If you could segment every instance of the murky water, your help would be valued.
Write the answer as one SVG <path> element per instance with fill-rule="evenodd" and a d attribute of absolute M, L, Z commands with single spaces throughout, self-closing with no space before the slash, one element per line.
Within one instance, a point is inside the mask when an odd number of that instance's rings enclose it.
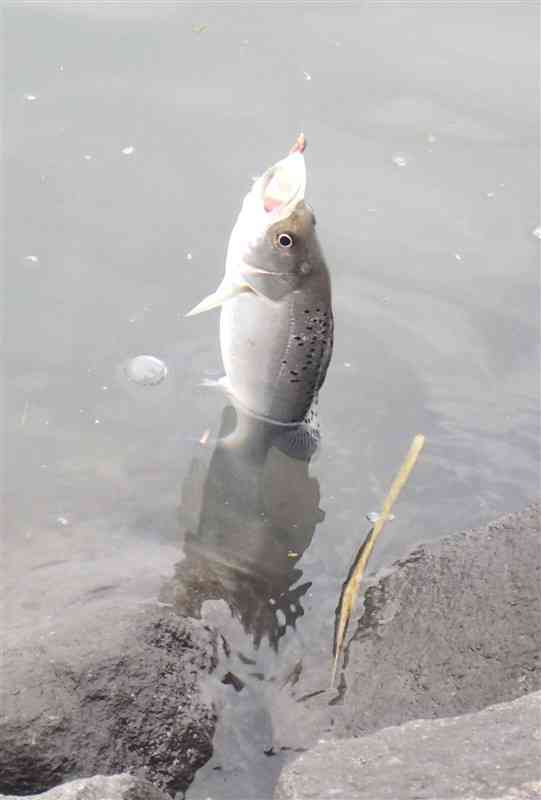
<path fill-rule="evenodd" d="M 159 599 L 222 627 L 230 652 L 210 688 L 222 710 L 214 758 L 199 774 L 187 797 L 269 797 L 285 749 L 304 747 L 332 722 L 326 711 L 315 717 L 284 688 L 299 684 L 307 695 L 327 686 L 336 600 L 349 564 L 414 433 L 426 434 L 426 450 L 373 556 L 371 571 L 389 564 L 417 543 L 522 507 L 538 491 L 538 361 L 539 161 L 538 10 L 534 4 L 385 3 L 208 4 L 116 3 L 14 4 L 4 7 L 6 247 L 6 533 L 9 585 L 41 581 L 41 603 L 25 605 L 19 591 L 8 602 L 8 612 L 39 632 L 105 587 L 128 604 Z M 281 157 L 302 128 L 308 137 L 308 193 L 333 278 L 336 348 L 320 404 L 323 448 L 310 463 L 291 459 L 256 425 L 249 451 L 215 447 L 217 435 L 235 424 L 224 397 L 197 384 L 220 375 L 217 313 L 187 320 L 183 314 L 218 284 L 231 227 L 251 177 Z M 123 366 L 139 355 L 152 355 L 168 366 L 162 382 L 130 380 Z"/>

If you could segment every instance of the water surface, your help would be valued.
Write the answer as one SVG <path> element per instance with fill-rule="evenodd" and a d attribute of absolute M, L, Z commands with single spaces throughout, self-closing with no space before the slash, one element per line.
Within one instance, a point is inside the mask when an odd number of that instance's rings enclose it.
<path fill-rule="evenodd" d="M 231 651 L 211 688 L 222 710 L 214 757 L 189 790 L 188 798 L 269 796 L 281 759 L 264 750 L 306 746 L 333 722 L 323 703 L 315 717 L 298 697 L 326 686 L 336 602 L 344 576 L 368 525 L 364 515 L 378 508 L 414 433 L 425 433 L 427 448 L 370 563 L 372 572 L 389 565 L 416 544 L 521 508 L 538 490 L 538 288 L 539 162 L 538 9 L 532 4 L 381 3 L 232 4 L 136 3 L 7 4 L 3 11 L 5 63 L 6 326 L 6 537 L 9 615 L 42 634 L 104 586 L 124 603 L 171 602 L 183 613 L 199 614 L 223 630 Z M 220 375 L 217 313 L 186 320 L 183 314 L 216 286 L 222 272 L 227 238 L 251 178 L 283 155 L 301 129 L 307 134 L 308 192 L 333 279 L 336 332 L 335 353 L 320 402 L 323 449 L 308 465 L 272 449 L 269 479 L 256 469 L 246 485 L 246 461 L 235 472 L 221 470 L 217 435 L 234 424 L 224 397 L 197 384 Z M 138 385 L 127 379 L 122 364 L 144 353 L 167 364 L 167 378 L 158 385 Z M 20 586 L 29 580 L 43 582 L 40 607 L 25 608 Z M 271 508 L 286 511 L 254 527 L 261 502 L 260 485 Z M 280 616 L 270 594 L 287 599 Z M 235 497 L 233 517 L 220 503 Z M 251 551 L 242 533 L 257 536 Z"/>

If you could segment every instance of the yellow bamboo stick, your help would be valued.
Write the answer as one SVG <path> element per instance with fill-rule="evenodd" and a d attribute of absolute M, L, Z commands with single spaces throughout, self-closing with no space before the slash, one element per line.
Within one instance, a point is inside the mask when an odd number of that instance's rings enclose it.
<path fill-rule="evenodd" d="M 376 541 L 390 515 L 391 510 L 410 474 L 424 445 L 425 437 L 420 434 L 415 436 L 404 461 L 392 484 L 383 504 L 381 513 L 370 532 L 365 544 L 360 551 L 342 595 L 336 636 L 335 655 L 331 679 L 331 688 L 333 688 L 337 669 L 343 646 L 346 630 L 350 619 L 367 563 Z"/>

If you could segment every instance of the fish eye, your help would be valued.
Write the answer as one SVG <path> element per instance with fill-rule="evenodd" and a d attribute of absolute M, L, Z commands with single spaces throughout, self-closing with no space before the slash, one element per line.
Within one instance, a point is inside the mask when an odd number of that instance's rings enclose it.
<path fill-rule="evenodd" d="M 277 235 L 277 243 L 280 247 L 284 249 L 288 249 L 292 247 L 294 242 L 293 236 L 287 232 L 283 232 Z"/>

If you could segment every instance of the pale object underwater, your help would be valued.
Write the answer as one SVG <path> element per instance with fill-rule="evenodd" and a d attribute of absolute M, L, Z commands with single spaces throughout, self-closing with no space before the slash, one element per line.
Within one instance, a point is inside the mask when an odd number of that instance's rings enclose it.
<path fill-rule="evenodd" d="M 218 289 L 189 312 L 188 316 L 221 306 L 220 341 L 226 376 L 221 383 L 241 405 L 254 414 L 282 423 L 298 423 L 306 417 L 324 381 L 332 353 L 333 339 L 333 322 L 330 278 L 315 231 L 315 216 L 305 201 L 306 171 L 304 156 L 305 142 L 302 133 L 288 156 L 277 163 L 256 180 L 246 197 L 230 238 L 226 261 L 225 275 Z"/>

